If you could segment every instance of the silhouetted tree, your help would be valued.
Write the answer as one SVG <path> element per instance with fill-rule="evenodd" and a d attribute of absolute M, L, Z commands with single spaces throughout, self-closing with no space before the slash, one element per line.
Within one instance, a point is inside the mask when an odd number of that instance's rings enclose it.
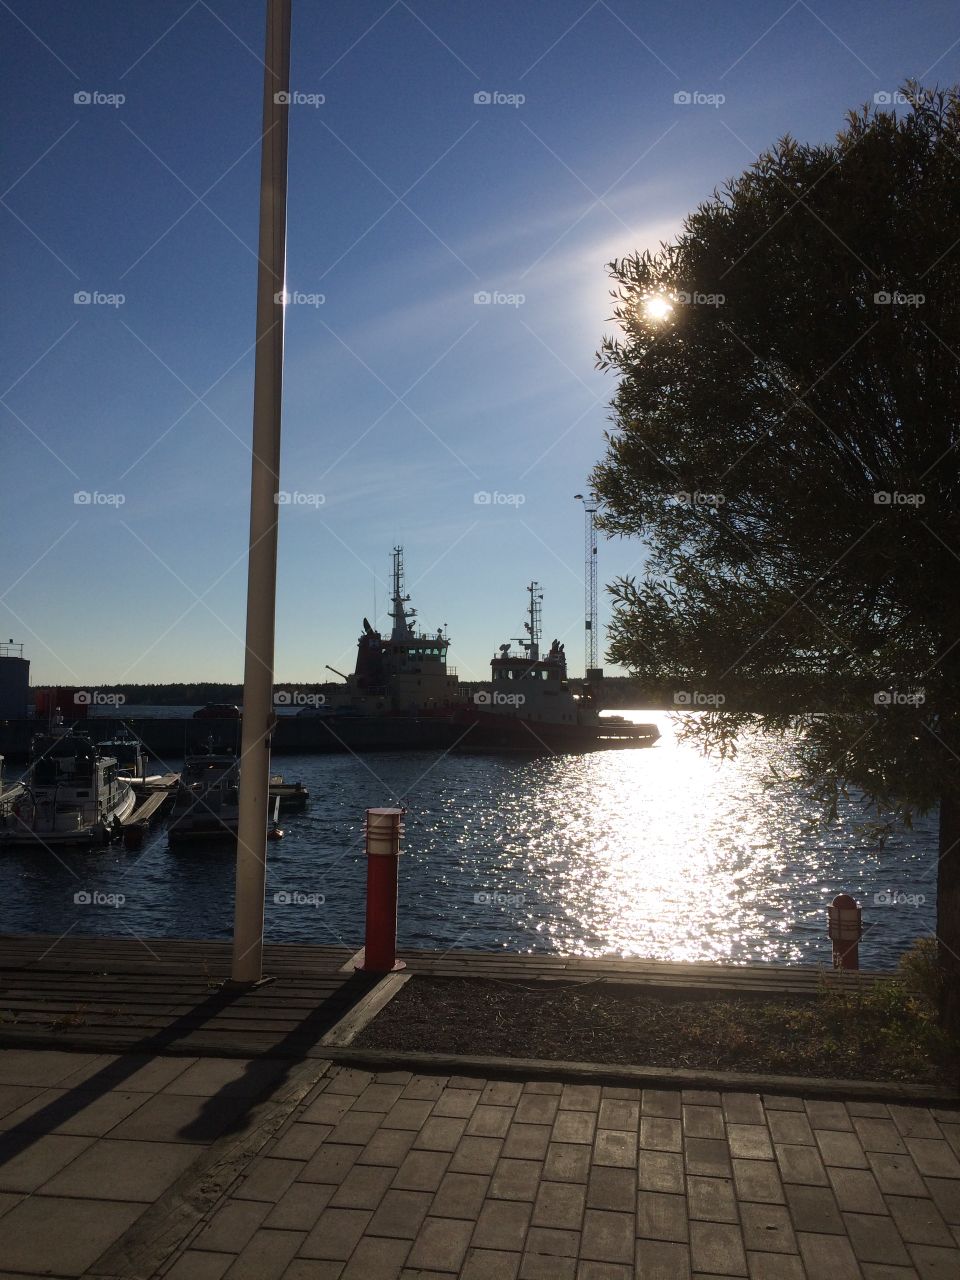
<path fill-rule="evenodd" d="M 690 215 L 675 242 L 610 264 L 621 336 L 605 340 L 597 362 L 620 377 L 606 456 L 593 475 L 605 531 L 644 537 L 650 549 L 646 577 L 616 581 L 609 656 L 644 679 L 671 678 L 679 690 L 715 695 L 732 678 L 783 688 L 824 678 L 837 693 L 830 714 L 791 719 L 785 707 L 759 717 L 766 730 L 797 733 L 803 779 L 828 799 L 849 788 L 902 819 L 940 804 L 937 931 L 945 976 L 942 1015 L 949 1026 L 960 1027 L 960 443 L 960 102 L 957 89 L 928 91 L 910 82 L 892 111 L 866 107 L 852 113 L 833 145 L 805 145 L 787 137 Z M 694 731 L 715 748 L 730 749 L 747 718 L 718 710 L 705 714 Z"/>

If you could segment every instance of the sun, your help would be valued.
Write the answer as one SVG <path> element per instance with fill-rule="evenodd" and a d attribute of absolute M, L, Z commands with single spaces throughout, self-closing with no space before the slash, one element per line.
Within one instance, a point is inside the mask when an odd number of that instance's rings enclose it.
<path fill-rule="evenodd" d="M 646 298 L 643 305 L 644 313 L 647 319 L 656 323 L 662 322 L 669 317 L 673 310 L 673 306 L 669 299 L 663 295 L 655 294 Z"/>

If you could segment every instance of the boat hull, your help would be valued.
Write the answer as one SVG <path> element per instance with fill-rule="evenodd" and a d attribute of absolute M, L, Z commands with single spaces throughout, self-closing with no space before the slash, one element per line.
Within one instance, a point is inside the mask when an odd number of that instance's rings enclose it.
<path fill-rule="evenodd" d="M 652 746 L 660 736 L 657 727 L 651 724 L 631 724 L 624 722 L 607 725 L 602 721 L 594 724 L 575 724 L 525 720 L 518 716 L 488 712 L 462 714 L 456 721 L 461 732 L 455 745 L 458 751 L 481 753 L 509 753 L 522 754 L 567 753 Z"/>
<path fill-rule="evenodd" d="M 271 745 L 272 759 L 294 755 L 365 754 L 451 750 L 467 725 L 454 722 L 453 714 L 426 716 L 389 715 L 310 717 L 280 716 Z M 191 723 L 180 718 L 143 718 L 132 722 L 138 734 L 155 754 L 168 759 L 183 749 L 184 725 Z M 32 722 L 0 723 L 0 750 L 10 758 L 25 754 L 18 746 Z M 657 737 L 653 734 L 639 743 L 631 739 L 593 739 L 570 749 L 583 750 L 649 745 Z M 461 714 L 469 716 L 470 708 L 463 708 Z"/>
<path fill-rule="evenodd" d="M 128 787 L 126 796 L 105 815 L 102 821 L 76 830 L 48 830 L 43 827 L 35 828 L 12 814 L 6 819 L 10 826 L 0 832 L 0 849 L 8 847 L 84 847 L 99 846 L 109 842 L 113 835 L 111 828 L 116 820 L 122 824 L 133 811 L 136 805 L 136 798 L 132 789 Z"/>

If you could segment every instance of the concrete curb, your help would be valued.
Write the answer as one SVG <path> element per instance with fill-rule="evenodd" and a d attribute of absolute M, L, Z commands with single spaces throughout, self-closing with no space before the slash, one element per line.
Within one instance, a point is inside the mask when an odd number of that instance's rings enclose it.
<path fill-rule="evenodd" d="M 398 993 L 411 977 L 406 971 L 387 974 L 377 985 L 354 1005 L 343 1018 L 321 1037 L 319 1046 L 342 1047 L 348 1046 L 355 1038 Z"/>
<path fill-rule="evenodd" d="M 847 1080 L 829 1078 L 654 1067 L 532 1059 L 366 1049 L 318 1044 L 305 1054 L 264 1053 L 257 1045 L 238 1043 L 227 1049 L 222 1043 L 197 1041 L 187 1044 L 166 1046 L 162 1055 L 220 1058 L 275 1057 L 307 1062 L 327 1061 L 361 1067 L 370 1071 L 409 1070 L 414 1072 L 502 1078 L 534 1078 L 628 1086 L 742 1091 L 837 1099 L 853 1099 L 960 1105 L 960 1085 L 928 1085 L 908 1082 Z M 107 1038 L 88 1039 L 72 1034 L 52 1042 L 50 1035 L 9 1032 L 0 1032 L 0 1047 L 124 1054 L 143 1052 L 138 1046 Z"/>
<path fill-rule="evenodd" d="M 916 1084 L 910 1082 L 847 1080 L 828 1078 L 608 1064 L 531 1059 L 333 1047 L 322 1046 L 316 1053 L 334 1062 L 374 1071 L 406 1069 L 419 1073 L 504 1078 L 530 1078 L 626 1086 L 704 1089 L 831 1098 L 960 1105 L 960 1086 Z"/>

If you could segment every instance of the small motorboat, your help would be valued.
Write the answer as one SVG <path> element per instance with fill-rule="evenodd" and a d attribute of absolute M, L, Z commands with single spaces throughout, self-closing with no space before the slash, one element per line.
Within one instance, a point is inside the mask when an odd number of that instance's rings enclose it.
<path fill-rule="evenodd" d="M 302 782 L 286 783 L 282 775 L 271 775 L 269 785 L 269 795 L 271 803 L 278 800 L 280 809 L 285 810 L 301 809 L 305 807 L 309 799 L 309 791 Z"/>
<path fill-rule="evenodd" d="M 209 749 L 187 756 L 175 796 L 168 828 L 170 844 L 217 840 L 236 841 L 239 818 L 239 760 L 233 751 Z"/>

